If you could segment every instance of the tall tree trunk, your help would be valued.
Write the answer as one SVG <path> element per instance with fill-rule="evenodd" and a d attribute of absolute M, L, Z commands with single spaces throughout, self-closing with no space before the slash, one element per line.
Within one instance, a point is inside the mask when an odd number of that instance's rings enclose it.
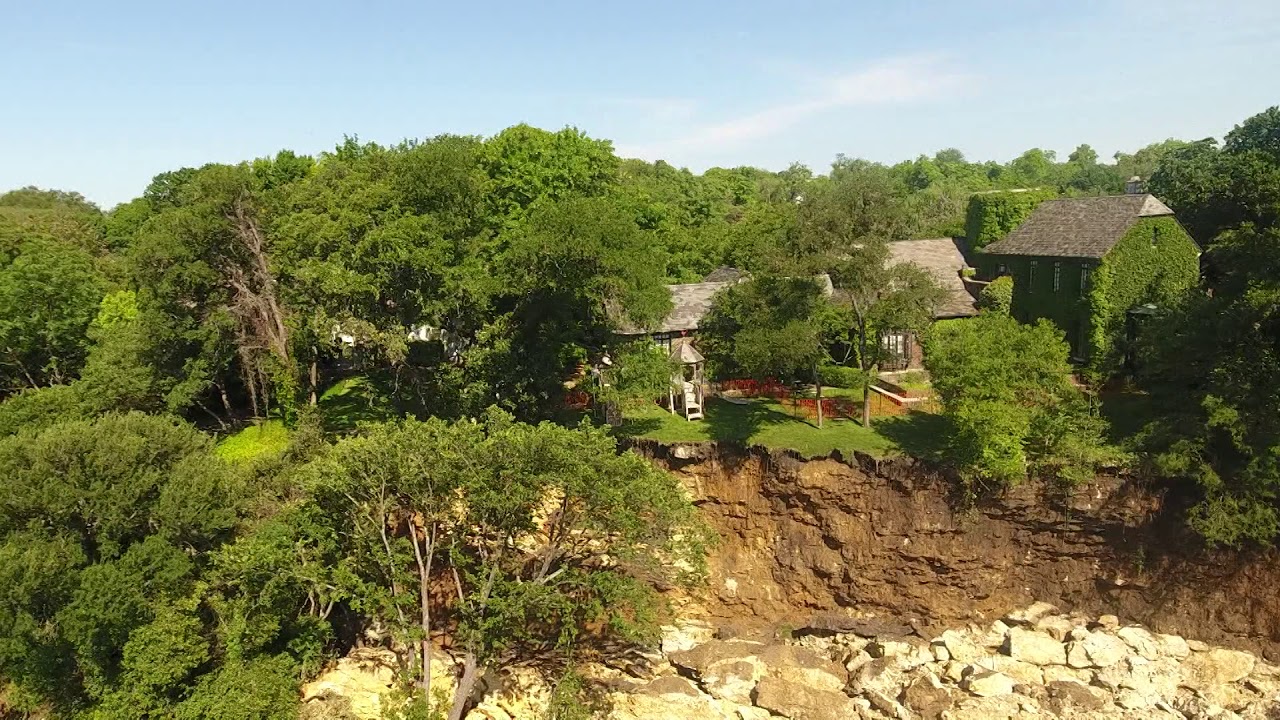
<path fill-rule="evenodd" d="M 453 704 L 448 715 L 448 720 L 462 720 L 467 703 L 470 699 L 479 675 L 477 658 L 474 652 L 469 652 L 465 655 L 463 672 L 459 681 Z"/>
<path fill-rule="evenodd" d="M 259 410 L 259 404 L 257 392 L 257 384 L 256 372 L 249 368 L 246 372 L 246 384 L 250 397 L 253 417 L 260 417 Z"/>
<path fill-rule="evenodd" d="M 229 419 L 233 414 L 233 413 L 225 387 L 220 383 L 215 385 L 218 390 L 222 405 L 227 416 Z"/>
<path fill-rule="evenodd" d="M 310 388 L 310 406 L 317 406 L 318 396 L 318 384 L 319 380 L 317 360 L 315 354 L 315 348 L 312 347 L 313 355 L 310 364 L 309 372 Z"/>
<path fill-rule="evenodd" d="M 870 381 L 864 376 L 863 383 L 862 421 L 863 426 L 869 428 L 871 425 L 871 417 L 870 398 L 871 394 L 870 387 Z"/>
<path fill-rule="evenodd" d="M 424 554 L 417 538 L 417 529 L 411 519 L 409 528 L 419 575 L 420 603 L 420 618 L 422 626 L 423 636 L 421 643 L 422 669 L 422 677 L 420 684 L 429 702 L 431 695 L 431 666 L 432 658 L 430 632 L 431 627 L 430 596 L 429 589 L 431 568 L 434 552 L 434 532 L 427 536 L 427 528 L 423 526 L 424 542 L 427 547 Z"/>

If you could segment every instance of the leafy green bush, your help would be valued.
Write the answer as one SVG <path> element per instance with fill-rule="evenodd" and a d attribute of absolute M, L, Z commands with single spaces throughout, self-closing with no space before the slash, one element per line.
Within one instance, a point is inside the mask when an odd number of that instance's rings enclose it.
<path fill-rule="evenodd" d="M 966 217 L 966 235 L 970 248 L 976 251 L 1002 238 L 1023 222 L 1040 203 L 1057 195 L 1054 190 L 1046 188 L 1037 188 L 1028 190 L 987 192 L 974 194 L 970 197 Z"/>
<path fill-rule="evenodd" d="M 1089 411 L 1080 391 L 1072 384 L 1067 345 L 1061 333 L 1048 320 L 1026 326 L 1003 314 L 986 313 L 977 318 L 939 322 L 925 338 L 925 361 L 953 432 L 948 444 L 948 458 L 968 484 L 988 488 L 1013 486 L 1030 476 L 1074 484 L 1091 476 L 1098 464 L 1112 458 L 1102 439 L 1105 423 Z"/>
<path fill-rule="evenodd" d="M 106 719 L 155 717 L 247 719 L 294 716 L 299 663 L 279 649 L 306 645 L 311 637 L 300 631 L 304 597 L 280 594 L 281 577 L 250 578 L 251 598 L 234 592 L 244 574 L 208 572 L 248 511 L 251 490 L 240 474 L 216 457 L 208 437 L 174 418 L 134 414 L 59 423 L 41 432 L 24 432 L 0 440 L 0 561 L 0 625 L 6 632 L 0 647 L 0 676 L 17 686 L 18 696 L 52 707 L 55 715 Z"/>
<path fill-rule="evenodd" d="M 820 376 L 824 385 L 837 388 L 861 388 L 862 373 L 858 368 L 828 364 L 819 368 Z"/>
<path fill-rule="evenodd" d="M 668 352 L 646 340 L 625 344 L 613 354 L 611 367 L 605 368 L 591 388 L 597 402 L 615 402 L 625 405 L 645 404 L 666 396 L 680 370 L 680 364 L 670 358 Z"/>
<path fill-rule="evenodd" d="M 1014 282 L 1012 277 L 1006 275 L 997 278 L 992 281 L 981 291 L 977 305 L 981 311 L 1009 315 L 1012 307 L 1014 290 Z"/>

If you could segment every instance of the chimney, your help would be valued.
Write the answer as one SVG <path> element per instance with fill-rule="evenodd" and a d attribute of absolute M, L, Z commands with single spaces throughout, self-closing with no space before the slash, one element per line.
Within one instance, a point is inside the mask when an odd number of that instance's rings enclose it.
<path fill-rule="evenodd" d="M 1144 193 L 1144 185 L 1142 179 L 1138 176 L 1134 175 L 1126 183 L 1125 190 L 1126 194 L 1135 195 Z"/>

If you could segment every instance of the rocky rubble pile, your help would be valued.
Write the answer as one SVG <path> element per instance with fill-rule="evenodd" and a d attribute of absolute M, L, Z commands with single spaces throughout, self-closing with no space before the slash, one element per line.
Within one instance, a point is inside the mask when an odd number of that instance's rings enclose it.
<path fill-rule="evenodd" d="M 1280 669 L 1246 653 L 1152 632 L 1138 626 L 1122 626 L 1113 615 L 1094 619 L 1058 613 L 1052 605 L 1037 603 L 986 626 L 950 629 L 938 634 L 883 620 L 828 616 L 784 639 L 760 640 L 718 637 L 711 625 L 692 623 L 669 629 L 660 652 L 612 659 L 586 668 L 587 679 L 606 690 L 613 718 L 636 720 L 696 719 L 755 720 L 786 717 L 795 720 L 969 720 L 1011 718 L 1140 718 L 1250 720 L 1280 718 Z M 469 720 L 508 720 L 540 717 L 549 693 L 531 670 L 510 669 L 491 681 L 491 691 L 468 716 Z"/>
<path fill-rule="evenodd" d="M 877 719 L 1121 718 L 1216 719 L 1220 720 L 1280 718 L 1280 669 L 1247 653 L 1154 633 L 1137 626 L 1121 626 L 1113 615 L 1092 619 L 1058 613 L 1053 606 L 1038 603 L 987 626 L 952 629 L 933 636 L 890 622 L 837 618 L 800 630 L 794 639 L 783 642 L 714 639 L 698 642 L 696 626 L 668 637 L 663 660 L 650 668 L 654 679 L 614 695 L 615 717 L 645 719 L 688 717 L 752 720 L 782 716 L 796 720 Z"/>

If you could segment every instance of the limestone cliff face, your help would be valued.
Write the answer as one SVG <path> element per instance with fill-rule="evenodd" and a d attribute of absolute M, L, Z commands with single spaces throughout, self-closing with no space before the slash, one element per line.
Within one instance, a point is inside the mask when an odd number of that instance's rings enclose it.
<path fill-rule="evenodd" d="M 1244 554 L 1203 551 L 1169 510 L 1174 501 L 1140 484 L 1103 477 L 1065 497 L 1049 497 L 1044 486 L 1028 485 L 970 510 L 957 511 L 952 500 L 953 484 L 921 464 L 908 461 L 877 462 L 869 458 L 802 460 L 790 454 L 712 444 L 666 446 L 641 441 L 632 448 L 679 475 L 724 541 L 712 556 L 712 582 L 707 610 L 721 623 L 802 625 L 812 614 L 844 608 L 937 628 L 964 621 L 995 618 L 1039 599 L 1084 613 L 1111 614 L 1162 631 L 1280 657 L 1280 564 L 1275 553 Z"/>

